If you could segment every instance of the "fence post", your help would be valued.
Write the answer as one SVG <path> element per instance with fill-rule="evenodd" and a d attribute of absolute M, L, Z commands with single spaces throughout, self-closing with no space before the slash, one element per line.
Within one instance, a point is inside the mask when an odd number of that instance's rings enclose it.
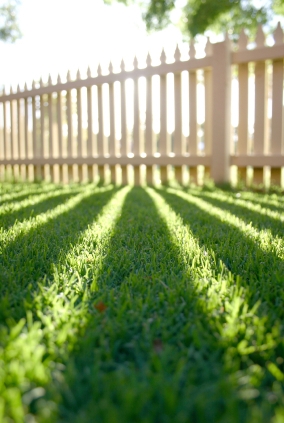
<path fill-rule="evenodd" d="M 213 49 L 212 66 L 213 89 L 212 120 L 212 145 L 211 168 L 211 174 L 215 183 L 220 183 L 229 182 L 229 171 L 230 165 L 229 161 L 230 157 L 230 144 L 231 132 L 230 130 L 231 120 L 231 57 L 230 40 L 226 38 L 225 41 L 217 43 L 212 45 Z"/>

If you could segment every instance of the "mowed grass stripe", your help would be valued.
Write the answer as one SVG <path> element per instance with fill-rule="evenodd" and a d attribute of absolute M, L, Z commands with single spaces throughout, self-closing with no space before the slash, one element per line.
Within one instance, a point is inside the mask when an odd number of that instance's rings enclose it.
<path fill-rule="evenodd" d="M 36 400 L 44 396 L 45 391 L 44 386 L 52 380 L 57 384 L 57 377 L 64 367 L 62 363 L 67 360 L 71 350 L 76 345 L 78 336 L 84 331 L 84 326 L 89 318 L 86 300 L 88 296 L 88 288 L 95 279 L 95 273 L 92 282 L 84 271 L 86 264 L 96 272 L 102 259 L 101 255 L 105 254 L 111 234 L 129 188 L 125 188 L 112 196 L 110 200 L 102 209 L 92 224 L 83 232 L 79 236 L 68 252 L 62 255 L 54 269 L 54 274 L 49 276 L 49 280 L 42 281 L 24 306 L 28 317 L 13 323 L 10 315 L 8 319 L 8 327 L 1 326 L 2 335 L 1 339 L 0 358 L 5 365 L 2 371 L 2 376 L 0 384 L 0 395 L 2 402 L 2 416 L 8 416 L 18 423 L 23 421 L 31 404 Z M 44 419 L 49 420 L 48 414 L 52 412 L 52 403 L 46 403 Z M 93 207 L 89 203 L 89 211 L 92 212 Z"/>

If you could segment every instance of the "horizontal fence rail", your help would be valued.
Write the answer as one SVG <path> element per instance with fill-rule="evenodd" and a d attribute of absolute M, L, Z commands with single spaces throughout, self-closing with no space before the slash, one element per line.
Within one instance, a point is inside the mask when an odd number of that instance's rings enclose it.
<path fill-rule="evenodd" d="M 140 184 L 143 179 L 149 184 L 153 183 L 158 168 L 160 182 L 167 182 L 172 174 L 179 183 L 200 182 L 200 169 L 217 183 L 230 181 L 232 165 L 238 170 L 238 179 L 246 181 L 251 174 L 255 183 L 263 183 L 269 174 L 271 183 L 280 185 L 284 166 L 283 145 L 283 61 L 284 55 L 283 32 L 279 24 L 274 33 L 274 44 L 267 47 L 263 29 L 259 27 L 254 45 L 249 45 L 245 32 L 241 32 L 236 49 L 227 37 L 223 42 L 211 44 L 209 40 L 205 48 L 205 57 L 197 58 L 194 43 L 190 44 L 187 60 L 181 60 L 181 53 L 178 45 L 174 53 L 174 62 L 168 63 L 164 49 L 161 54 L 159 65 L 153 66 L 149 53 L 142 69 L 135 56 L 132 70 L 127 70 L 122 60 L 119 72 L 115 72 L 111 62 L 106 75 L 99 66 L 95 77 L 88 68 L 86 79 L 78 71 L 76 79 L 72 80 L 69 71 L 65 83 L 59 76 L 55 85 L 50 77 L 46 84 L 41 80 L 29 87 L 0 95 L 0 171 L 3 178 L 9 175 L 16 179 L 43 179 L 68 182 L 110 178 L 112 182 L 129 183 L 129 168 L 133 168 L 134 184 Z"/>

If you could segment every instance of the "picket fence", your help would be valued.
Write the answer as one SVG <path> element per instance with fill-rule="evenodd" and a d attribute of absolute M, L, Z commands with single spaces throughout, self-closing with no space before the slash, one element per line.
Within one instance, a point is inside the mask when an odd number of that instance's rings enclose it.
<path fill-rule="evenodd" d="M 267 39 L 259 26 L 254 45 L 249 44 L 244 30 L 240 35 L 236 48 L 227 36 L 224 41 L 213 44 L 208 40 L 204 57 L 197 58 L 194 43 L 190 44 L 188 57 L 182 61 L 180 49 L 177 45 L 172 63 L 168 62 L 164 49 L 160 58 L 160 64 L 153 66 L 151 56 L 147 55 L 145 67 L 138 67 L 138 61 L 135 56 L 132 70 L 126 69 L 122 60 L 119 72 L 115 73 L 111 62 L 108 74 L 103 74 L 99 65 L 95 77 L 88 68 L 86 80 L 78 72 L 76 80 L 71 80 L 69 71 L 65 83 L 59 77 L 55 85 L 50 77 L 46 84 L 33 82 L 32 87 L 4 93 L 0 96 L 0 171 L 3 179 L 8 175 L 16 179 L 47 179 L 67 182 L 100 179 L 104 181 L 108 174 L 112 182 L 129 183 L 129 169 L 133 169 L 134 184 L 141 184 L 141 174 L 150 185 L 158 171 L 160 181 L 166 182 L 172 173 L 179 183 L 185 183 L 185 174 L 191 182 L 198 182 L 200 168 L 217 183 L 230 182 L 230 169 L 234 165 L 240 179 L 247 180 L 248 170 L 253 174 L 254 183 L 262 183 L 268 171 L 272 184 L 281 184 L 281 171 L 284 166 L 283 145 L 283 67 L 284 49 L 282 28 L 279 23 L 273 35 L 275 43 L 271 46 L 265 45 Z M 159 128 L 154 133 L 154 118 L 159 121 Z M 232 127 L 232 112 L 237 116 L 236 123 Z M 198 118 L 201 108 L 204 116 L 203 121 Z M 168 128 L 172 118 L 173 128 Z"/>

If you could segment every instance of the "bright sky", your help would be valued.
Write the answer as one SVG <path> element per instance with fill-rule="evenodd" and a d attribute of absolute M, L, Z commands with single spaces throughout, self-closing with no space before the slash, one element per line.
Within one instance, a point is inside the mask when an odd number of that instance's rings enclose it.
<path fill-rule="evenodd" d="M 182 36 L 176 28 L 172 27 L 159 33 L 147 35 L 144 23 L 142 22 L 138 6 L 127 7 L 116 2 L 111 6 L 104 5 L 102 0 L 23 0 L 19 10 L 19 23 L 24 36 L 14 44 L 0 43 L 1 54 L 0 85 L 31 83 L 32 79 L 38 79 L 42 76 L 45 81 L 50 73 L 55 78 L 59 72 L 65 78 L 68 68 L 74 77 L 79 67 L 83 77 L 89 64 L 95 74 L 99 60 L 105 65 L 110 58 L 118 64 L 123 56 L 131 60 L 135 53 L 143 57 L 147 50 L 156 51 L 166 44 L 172 50 L 175 44 L 182 41 Z"/>

